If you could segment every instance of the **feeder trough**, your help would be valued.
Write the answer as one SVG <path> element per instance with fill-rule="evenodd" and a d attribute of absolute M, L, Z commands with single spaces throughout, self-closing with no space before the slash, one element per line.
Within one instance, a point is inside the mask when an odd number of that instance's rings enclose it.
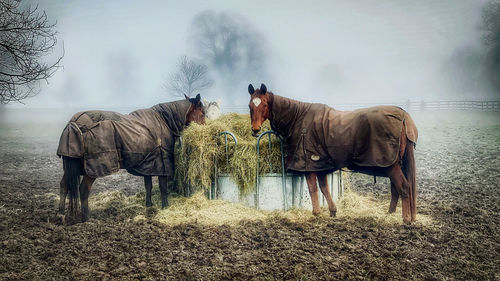
<path fill-rule="evenodd" d="M 247 195 L 241 195 L 238 187 L 229 174 L 225 173 L 215 173 L 215 180 L 209 193 L 209 197 L 225 200 L 235 203 L 240 203 L 260 209 L 265 210 L 288 210 L 293 207 L 312 209 L 312 204 L 304 174 L 296 174 L 286 173 L 284 165 L 283 142 L 273 130 L 262 133 L 257 139 L 256 146 L 256 151 L 259 156 L 259 146 L 261 138 L 268 134 L 270 144 L 271 135 L 275 135 L 280 140 L 281 158 L 281 169 L 282 173 L 271 173 L 258 175 L 259 167 L 257 165 L 257 175 L 255 191 Z M 342 181 L 341 170 L 328 174 L 327 178 L 330 192 L 334 201 L 338 201 L 342 196 L 344 191 Z M 228 137 L 229 135 L 237 146 L 237 140 L 234 134 L 228 131 L 220 133 L 225 136 L 226 156 L 228 148 Z M 320 192 L 320 206 L 327 206 L 326 201 Z"/>

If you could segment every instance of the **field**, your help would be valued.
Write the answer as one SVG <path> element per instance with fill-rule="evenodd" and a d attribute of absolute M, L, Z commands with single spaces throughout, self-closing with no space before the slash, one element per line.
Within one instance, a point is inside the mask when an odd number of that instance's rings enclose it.
<path fill-rule="evenodd" d="M 421 221 L 409 226 L 401 224 L 400 212 L 382 219 L 369 213 L 351 215 L 352 205 L 342 213 L 343 204 L 339 204 L 339 217 L 330 219 L 325 208 L 321 217 L 313 217 L 307 212 L 296 210 L 287 213 L 277 212 L 270 214 L 254 213 L 249 217 L 234 217 L 229 221 L 213 221 L 182 207 L 189 203 L 199 209 L 216 206 L 213 212 L 238 209 L 223 202 L 208 202 L 198 195 L 191 199 L 172 198 L 171 210 L 161 211 L 154 207 L 148 210 L 144 206 L 144 191 L 142 179 L 122 172 L 96 181 L 90 197 L 91 217 L 88 223 L 65 226 L 56 214 L 60 179 L 62 175 L 62 162 L 55 154 L 60 133 L 71 114 L 62 112 L 11 110 L 0 112 L 0 280 L 58 280 L 73 279 L 132 280 L 176 280 L 191 279 L 214 280 L 228 279 L 249 280 L 399 279 L 428 280 L 500 280 L 500 113 L 476 112 L 413 112 L 420 134 L 416 152 L 417 163 L 418 209 Z M 388 180 L 379 177 L 374 185 L 372 177 L 356 174 L 349 174 L 353 198 L 362 199 L 359 208 L 367 201 L 388 208 L 390 197 Z"/>

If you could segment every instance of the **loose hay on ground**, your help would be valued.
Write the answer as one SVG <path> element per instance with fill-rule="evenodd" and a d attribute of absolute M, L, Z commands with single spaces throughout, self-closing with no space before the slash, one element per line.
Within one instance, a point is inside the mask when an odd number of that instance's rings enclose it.
<path fill-rule="evenodd" d="M 234 225 L 242 221 L 249 220 L 253 221 L 258 220 L 264 220 L 266 217 L 266 213 L 250 207 L 240 204 L 236 204 L 221 200 L 208 200 L 201 191 L 188 198 L 181 197 L 173 199 L 172 206 L 164 210 L 159 211 L 155 219 L 167 225 L 175 225 L 189 223 L 196 223 L 206 225 L 225 225 L 223 224 Z"/>
<path fill-rule="evenodd" d="M 370 196 L 364 196 L 349 189 L 346 189 L 343 197 L 339 200 L 337 216 L 355 219 L 364 218 L 373 218 L 377 223 L 392 224 L 403 224 L 402 217 L 401 200 L 395 212 L 391 214 L 388 213 L 388 208 L 391 200 L 383 200 Z M 417 214 L 417 219 L 415 224 L 422 225 L 430 225 L 434 222 L 431 217 L 423 214 Z"/>
<path fill-rule="evenodd" d="M 149 218 L 170 226 L 194 223 L 204 225 L 236 225 L 246 221 L 262 221 L 276 219 L 285 219 L 298 223 L 304 223 L 315 219 L 311 211 L 301 208 L 294 208 L 286 212 L 282 211 L 263 211 L 241 204 L 236 204 L 221 200 L 208 200 L 201 190 L 189 198 L 176 196 L 169 198 L 170 206 L 164 210 L 156 208 L 161 205 L 160 193 L 155 186 L 152 196 L 154 207 L 150 208 L 144 207 L 144 192 L 128 197 L 119 192 L 106 192 L 93 196 L 89 200 L 94 217 L 101 219 L 111 218 L 140 220 Z M 389 200 L 380 199 L 370 196 L 361 195 L 351 190 L 349 181 L 344 177 L 346 188 L 343 198 L 337 203 L 338 210 L 337 217 L 352 220 L 366 220 L 370 223 L 393 225 L 402 225 L 400 206 L 393 215 L 387 213 Z M 432 225 L 433 221 L 429 215 L 419 214 L 415 224 L 425 226 Z M 329 213 L 327 209 L 323 207 L 321 217 L 327 217 Z M 328 220 L 324 220 L 319 223 L 327 223 Z"/>
<path fill-rule="evenodd" d="M 137 195 L 131 196 L 127 196 L 123 193 L 119 191 L 110 191 L 108 192 L 103 192 L 90 197 L 89 200 L 89 207 L 92 213 L 92 217 L 99 219 L 104 219 L 112 217 L 125 218 L 132 218 L 143 211 L 145 207 L 143 202 L 139 202 Z M 144 199 L 144 192 L 142 197 Z"/>

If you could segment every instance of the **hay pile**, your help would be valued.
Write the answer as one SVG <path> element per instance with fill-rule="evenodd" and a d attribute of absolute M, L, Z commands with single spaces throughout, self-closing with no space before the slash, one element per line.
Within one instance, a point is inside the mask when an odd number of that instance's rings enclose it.
<path fill-rule="evenodd" d="M 221 200 L 208 200 L 202 192 L 198 192 L 189 198 L 183 197 L 172 198 L 170 207 L 159 211 L 153 218 L 167 225 L 191 224 L 216 225 L 235 225 L 243 221 L 251 221 L 260 220 L 262 221 L 266 219 L 266 213 L 242 204 L 236 204 Z M 141 215 L 134 219 L 145 219 Z"/>
<path fill-rule="evenodd" d="M 207 190 L 212 184 L 217 166 L 217 173 L 229 173 L 240 189 L 240 194 L 247 194 L 255 188 L 257 163 L 256 144 L 256 138 L 252 136 L 250 116 L 246 114 L 228 113 L 215 120 L 208 120 L 206 125 L 192 124 L 182 132 L 182 147 L 177 147 L 176 156 L 176 181 L 178 185 L 178 190 L 182 192 L 190 186 L 192 190 Z M 281 173 L 281 156 L 278 138 L 271 137 L 271 151 L 269 147 L 269 139 L 266 135 L 260 142 L 260 173 Z M 228 135 L 228 155 L 226 156 L 224 137 L 219 134 L 224 131 L 232 132 L 237 137 L 238 145 L 234 145 L 232 138 Z M 267 120 L 262 127 L 262 132 L 270 130 L 269 122 Z"/>
<path fill-rule="evenodd" d="M 145 193 L 141 192 L 132 196 L 126 196 L 122 193 L 117 191 L 99 193 L 90 197 L 89 202 L 92 217 L 101 220 L 109 219 L 118 220 L 154 220 L 170 226 L 185 224 L 198 224 L 210 226 L 229 225 L 238 225 L 245 222 L 254 221 L 267 221 L 275 219 L 286 219 L 293 222 L 300 223 L 315 221 L 322 224 L 328 223 L 329 212 L 327 207 L 322 207 L 321 219 L 314 217 L 311 211 L 301 208 L 294 208 L 286 212 L 281 210 L 271 211 L 260 210 L 241 204 L 236 204 L 221 200 L 208 200 L 201 190 L 188 198 L 180 196 L 169 196 L 170 207 L 164 209 L 160 209 L 161 203 L 159 188 L 155 185 L 153 189 L 152 200 L 154 205 L 151 209 L 144 206 Z M 392 214 L 387 214 L 390 198 L 385 199 L 362 195 L 350 189 L 348 179 L 344 178 L 346 190 L 342 199 L 337 203 L 338 211 L 336 219 L 356 220 L 367 224 L 402 225 L 400 202 L 397 211 Z M 417 214 L 417 221 L 412 225 L 421 226 L 428 226 L 434 224 L 432 216 L 424 214 Z"/>

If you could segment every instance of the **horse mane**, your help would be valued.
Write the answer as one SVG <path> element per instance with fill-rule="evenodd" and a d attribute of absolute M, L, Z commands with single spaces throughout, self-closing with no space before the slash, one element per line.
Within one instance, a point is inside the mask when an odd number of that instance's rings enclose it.
<path fill-rule="evenodd" d="M 187 116 L 191 107 L 192 103 L 185 99 L 181 100 L 157 104 L 151 108 L 155 110 L 160 114 L 170 130 L 175 136 L 179 136 L 185 125 Z"/>
<path fill-rule="evenodd" d="M 268 91 L 268 92 L 270 96 L 268 104 L 269 112 L 269 116 L 268 118 L 270 123 L 272 122 L 273 118 L 273 110 L 272 110 L 274 102 L 274 93 L 270 91 Z"/>

